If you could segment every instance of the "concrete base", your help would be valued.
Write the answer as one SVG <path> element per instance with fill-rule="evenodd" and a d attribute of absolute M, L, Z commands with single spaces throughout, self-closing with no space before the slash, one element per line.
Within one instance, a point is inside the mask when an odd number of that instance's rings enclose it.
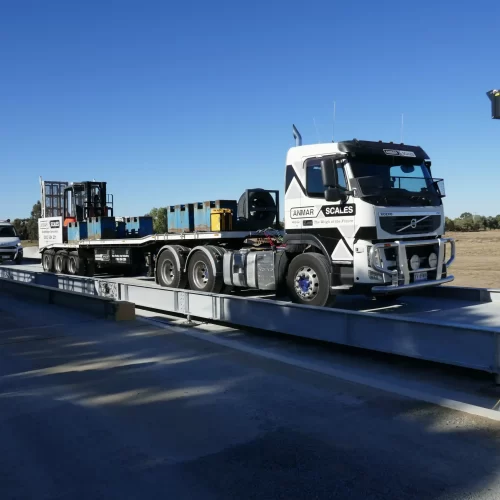
<path fill-rule="evenodd" d="M 10 294 L 32 300 L 45 302 L 79 310 L 96 316 L 117 321 L 130 321 L 135 320 L 135 303 L 124 301 L 117 301 L 109 298 L 58 289 L 56 288 L 9 280 L 0 278 L 0 289 Z"/>

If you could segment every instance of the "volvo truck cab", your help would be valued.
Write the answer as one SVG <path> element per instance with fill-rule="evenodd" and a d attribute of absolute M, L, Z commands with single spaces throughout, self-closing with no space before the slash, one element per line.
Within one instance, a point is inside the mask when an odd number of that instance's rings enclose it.
<path fill-rule="evenodd" d="M 302 146 L 299 132 L 294 128 L 297 144 L 289 150 L 287 157 L 285 183 L 285 222 L 287 251 L 293 259 L 299 252 L 310 257 L 301 257 L 304 262 L 298 267 L 290 263 L 289 279 L 297 302 L 322 305 L 326 302 L 326 292 L 318 294 L 320 269 L 325 267 L 329 276 L 331 293 L 335 295 L 341 291 L 379 295 L 400 294 L 419 288 L 439 285 L 450 282 L 454 279 L 447 271 L 455 256 L 455 241 L 445 237 L 443 199 L 445 195 L 443 179 L 433 178 L 430 158 L 420 146 L 357 140 Z"/>

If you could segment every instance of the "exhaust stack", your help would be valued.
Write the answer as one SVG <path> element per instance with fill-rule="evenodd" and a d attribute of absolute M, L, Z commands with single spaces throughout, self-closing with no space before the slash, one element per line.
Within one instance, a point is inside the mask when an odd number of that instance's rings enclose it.
<path fill-rule="evenodd" d="M 293 135 L 295 139 L 296 146 L 301 146 L 302 144 L 302 137 L 297 128 L 293 124 Z"/>

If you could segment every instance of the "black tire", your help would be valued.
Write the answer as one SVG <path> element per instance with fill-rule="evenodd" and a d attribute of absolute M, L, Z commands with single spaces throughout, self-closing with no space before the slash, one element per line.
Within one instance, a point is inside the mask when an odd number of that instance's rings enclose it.
<path fill-rule="evenodd" d="M 18 254 L 14 261 L 16 265 L 21 265 L 23 261 L 23 256 L 19 254 Z"/>
<path fill-rule="evenodd" d="M 67 266 L 67 270 L 68 274 L 73 275 L 80 276 L 84 276 L 86 271 L 85 261 L 83 258 L 79 257 L 78 252 L 70 252 L 68 259 Z"/>
<path fill-rule="evenodd" d="M 158 282 L 162 287 L 184 289 L 187 287 L 188 281 L 187 273 L 184 272 L 185 260 L 181 254 L 177 253 L 180 263 L 180 269 L 175 256 L 174 251 L 168 248 L 162 252 L 159 257 L 156 266 L 156 270 Z"/>
<path fill-rule="evenodd" d="M 194 290 L 212 293 L 220 293 L 224 285 L 224 283 L 221 275 L 217 276 L 214 272 L 211 260 L 203 251 L 196 251 L 189 260 L 188 273 L 188 281 L 191 289 Z"/>
<path fill-rule="evenodd" d="M 275 294 L 277 298 L 282 298 L 286 297 L 288 293 L 287 280 L 287 275 L 290 262 L 290 258 L 286 252 L 281 252 L 278 256 L 276 260 L 275 276 L 276 284 L 276 294 Z"/>
<path fill-rule="evenodd" d="M 54 259 L 53 266 L 56 273 L 61 274 L 62 274 L 66 273 L 67 269 L 68 255 L 66 251 L 59 251 L 55 254 Z"/>
<path fill-rule="evenodd" d="M 296 256 L 291 262 L 288 269 L 287 282 L 288 294 L 292 301 L 299 304 L 325 307 L 332 305 L 335 301 L 335 295 L 331 295 L 331 275 L 329 269 L 328 261 L 324 255 L 316 253 L 306 253 Z"/>
<path fill-rule="evenodd" d="M 45 272 L 51 272 L 53 271 L 54 261 L 55 251 L 53 250 L 47 250 L 43 252 L 42 257 L 42 267 Z"/>

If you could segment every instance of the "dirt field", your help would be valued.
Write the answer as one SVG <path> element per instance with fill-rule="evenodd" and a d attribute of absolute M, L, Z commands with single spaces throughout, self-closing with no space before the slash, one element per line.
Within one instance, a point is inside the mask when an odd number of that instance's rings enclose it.
<path fill-rule="evenodd" d="M 489 231 L 463 233 L 447 232 L 446 236 L 455 238 L 457 246 L 456 251 L 456 259 L 449 272 L 455 276 L 455 281 L 450 285 L 459 286 L 481 287 L 492 288 L 500 288 L 500 230 L 493 230 Z"/>

